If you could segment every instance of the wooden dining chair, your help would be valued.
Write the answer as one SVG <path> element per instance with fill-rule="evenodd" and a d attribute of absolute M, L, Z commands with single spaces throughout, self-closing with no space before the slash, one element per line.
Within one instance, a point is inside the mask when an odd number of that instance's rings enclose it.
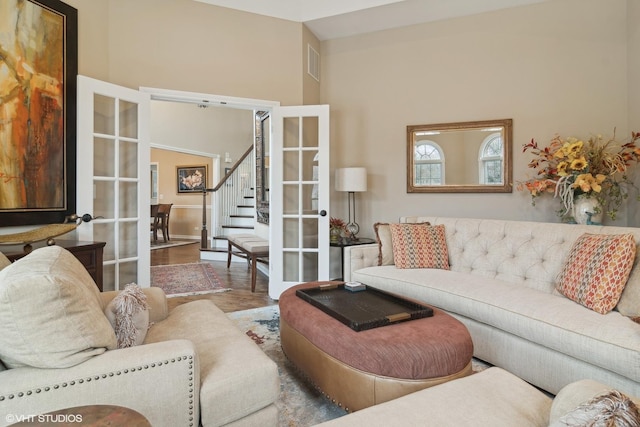
<path fill-rule="evenodd" d="M 157 210 L 152 207 L 152 212 L 156 211 L 151 226 L 151 230 L 153 234 L 154 241 L 157 241 L 158 236 L 157 233 L 159 229 L 162 233 L 164 242 L 170 241 L 169 230 L 169 221 L 172 204 L 157 204 Z"/>

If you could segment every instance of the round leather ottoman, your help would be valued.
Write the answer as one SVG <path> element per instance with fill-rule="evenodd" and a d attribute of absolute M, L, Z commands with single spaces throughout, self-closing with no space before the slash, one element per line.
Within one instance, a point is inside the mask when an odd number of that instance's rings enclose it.
<path fill-rule="evenodd" d="M 347 411 L 354 411 L 397 398 L 416 391 L 471 374 L 471 361 L 473 353 L 472 340 L 465 326 L 455 318 L 435 308 L 433 317 L 414 320 L 357 332 L 297 296 L 296 289 L 317 287 L 322 283 L 343 283 L 339 282 L 311 282 L 290 288 L 282 294 L 279 301 L 280 313 L 280 332 L 283 351 L 292 363 L 324 394 Z"/>

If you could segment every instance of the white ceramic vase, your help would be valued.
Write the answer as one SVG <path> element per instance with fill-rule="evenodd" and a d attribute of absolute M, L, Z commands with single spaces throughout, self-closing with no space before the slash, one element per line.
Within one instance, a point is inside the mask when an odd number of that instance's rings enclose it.
<path fill-rule="evenodd" d="M 573 214 L 576 223 L 581 224 L 602 224 L 604 214 L 604 210 L 598 201 L 596 197 L 590 197 L 586 194 L 582 194 L 574 197 Z"/>

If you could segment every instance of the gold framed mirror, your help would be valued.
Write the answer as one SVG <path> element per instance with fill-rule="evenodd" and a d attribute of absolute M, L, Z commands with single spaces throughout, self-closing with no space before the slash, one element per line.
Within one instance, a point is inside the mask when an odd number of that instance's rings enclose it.
<path fill-rule="evenodd" d="M 493 120 L 417 125 L 407 125 L 407 193 L 502 193 L 512 192 L 512 119 Z"/>

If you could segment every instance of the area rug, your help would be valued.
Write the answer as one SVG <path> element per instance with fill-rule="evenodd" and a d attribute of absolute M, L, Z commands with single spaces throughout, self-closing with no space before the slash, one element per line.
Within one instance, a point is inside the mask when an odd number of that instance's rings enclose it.
<path fill-rule="evenodd" d="M 306 382 L 293 365 L 284 355 L 281 348 L 279 332 L 279 308 L 276 304 L 260 308 L 228 313 L 228 317 L 257 344 L 277 364 L 280 377 L 281 386 L 280 397 L 276 404 L 279 411 L 279 419 L 278 426 L 295 427 L 301 427 L 312 426 L 345 415 L 346 411 L 334 404 Z"/>
<path fill-rule="evenodd" d="M 277 305 L 228 313 L 228 317 L 258 345 L 277 364 L 281 383 L 281 390 L 279 399 L 276 404 L 279 411 L 279 426 L 296 427 L 303 427 L 310 426 L 346 415 L 346 411 L 331 402 L 307 382 L 298 372 L 293 365 L 285 356 L 281 348 L 279 332 L 279 309 Z M 475 373 L 489 367 L 484 362 L 474 359 L 472 364 Z"/>
<path fill-rule="evenodd" d="M 150 250 L 162 249 L 199 243 L 199 241 L 193 240 L 172 240 L 165 242 L 160 238 L 160 239 L 156 241 L 152 240 L 150 242 Z"/>
<path fill-rule="evenodd" d="M 178 264 L 155 266 L 151 266 L 151 285 L 162 289 L 168 297 L 187 296 L 223 292 L 231 290 L 230 288 L 226 288 L 223 282 L 216 273 L 212 265 L 208 263 L 191 263 L 187 264 Z"/>

